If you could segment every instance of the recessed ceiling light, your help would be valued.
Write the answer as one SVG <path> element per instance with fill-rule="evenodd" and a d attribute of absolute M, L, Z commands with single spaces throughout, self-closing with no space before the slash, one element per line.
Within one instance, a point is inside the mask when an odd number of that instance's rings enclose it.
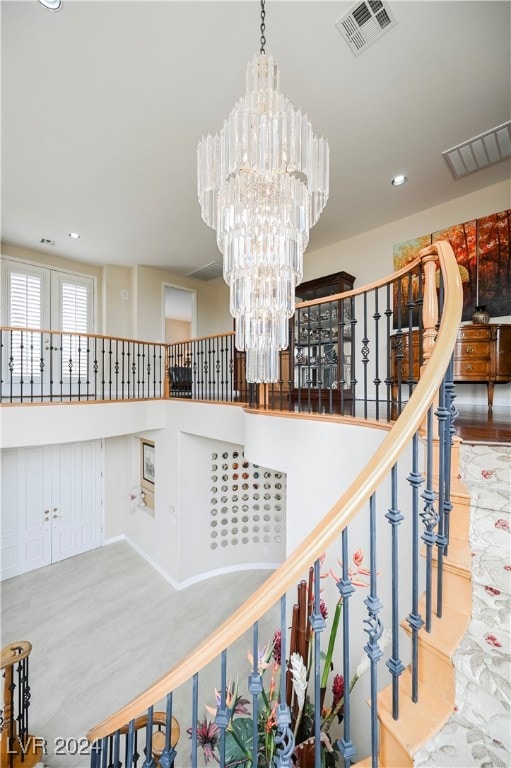
<path fill-rule="evenodd" d="M 407 181 L 407 177 L 406 176 L 401 174 L 402 175 L 397 175 L 391 180 L 391 184 L 394 186 L 398 186 L 402 185 Z"/>
<path fill-rule="evenodd" d="M 78 233 L 74 232 L 70 232 L 69 235 L 70 238 L 75 239 L 79 239 L 80 237 L 80 235 Z"/>
<path fill-rule="evenodd" d="M 38 2 L 46 8 L 53 11 L 57 11 L 61 9 L 62 5 L 62 0 L 38 0 Z"/>

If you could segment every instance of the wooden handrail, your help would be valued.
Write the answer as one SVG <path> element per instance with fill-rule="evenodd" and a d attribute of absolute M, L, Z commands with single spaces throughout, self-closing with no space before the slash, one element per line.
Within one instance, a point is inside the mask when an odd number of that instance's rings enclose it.
<path fill-rule="evenodd" d="M 30 655 L 32 648 L 30 641 L 18 641 L 8 645 L 1 650 L 0 655 L 0 669 L 4 669 L 22 660 Z"/>
<path fill-rule="evenodd" d="M 423 418 L 434 399 L 449 363 L 457 336 L 462 309 L 462 289 L 460 276 L 453 251 L 448 242 L 440 241 L 420 252 L 421 259 L 434 254 L 439 260 L 443 275 L 445 292 L 444 310 L 436 343 L 428 366 L 413 392 L 407 406 L 366 466 L 321 521 L 269 579 L 209 637 L 202 642 L 167 673 L 132 701 L 89 731 L 88 737 L 91 742 L 111 734 L 191 678 L 232 644 L 270 609 L 274 606 L 284 593 L 294 586 L 314 561 L 320 557 L 350 522 L 386 476 L 419 428 Z"/>
<path fill-rule="evenodd" d="M 398 279 L 407 275 L 413 271 L 423 259 L 419 255 L 418 257 L 397 271 L 386 277 L 352 290 L 323 297 L 297 303 L 294 309 L 301 309 L 310 306 L 314 306 L 334 301 L 355 297 L 364 293 L 367 293 L 383 287 L 394 282 Z"/>
<path fill-rule="evenodd" d="M 62 330 L 35 328 L 20 326 L 15 327 L 11 326 L 0 326 L 0 331 L 30 332 L 42 334 L 48 334 L 72 336 L 101 339 L 114 341 L 118 341 L 136 344 L 140 344 L 164 347 L 168 346 L 165 342 L 155 341 L 145 341 L 137 339 L 128 338 L 98 334 L 66 331 Z"/>

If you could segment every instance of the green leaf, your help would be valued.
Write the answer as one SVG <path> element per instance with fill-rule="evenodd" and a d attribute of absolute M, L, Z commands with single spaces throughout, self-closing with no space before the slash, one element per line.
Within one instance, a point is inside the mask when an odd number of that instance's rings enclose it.
<path fill-rule="evenodd" d="M 253 722 L 251 718 L 240 718 L 233 719 L 230 727 L 226 730 L 225 739 L 225 759 L 226 765 L 247 766 L 252 763 Z"/>

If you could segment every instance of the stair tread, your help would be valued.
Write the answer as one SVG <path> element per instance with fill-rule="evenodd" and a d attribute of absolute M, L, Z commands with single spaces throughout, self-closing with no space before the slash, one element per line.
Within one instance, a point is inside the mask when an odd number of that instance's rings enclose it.
<path fill-rule="evenodd" d="M 447 721 L 453 710 L 452 706 L 438 696 L 429 688 L 423 684 L 419 684 L 419 701 L 416 705 L 411 699 L 411 671 L 408 667 L 399 678 L 399 720 L 394 720 L 392 716 L 392 685 L 388 686 L 378 694 L 378 715 L 382 724 L 401 744 L 408 753 L 412 755 L 437 732 Z"/>
<path fill-rule="evenodd" d="M 451 659 L 465 634 L 470 620 L 470 615 L 446 604 L 443 609 L 443 615 L 441 619 L 432 612 L 431 633 L 426 632 L 424 625 L 419 631 L 419 642 L 429 647 Z M 424 620 L 426 613 L 426 599 L 424 594 L 419 601 L 419 613 Z M 407 621 L 403 620 L 401 625 L 407 633 L 411 635 L 411 629 Z"/>
<path fill-rule="evenodd" d="M 444 569 L 454 573 L 466 576 L 470 581 L 471 577 L 471 568 L 472 554 L 469 543 L 466 539 L 450 536 L 448 554 L 443 556 L 443 561 Z M 436 567 L 438 559 L 438 551 L 435 545 L 432 551 L 432 558 L 433 566 Z M 426 550 L 425 544 L 421 549 L 421 556 L 425 558 Z"/>

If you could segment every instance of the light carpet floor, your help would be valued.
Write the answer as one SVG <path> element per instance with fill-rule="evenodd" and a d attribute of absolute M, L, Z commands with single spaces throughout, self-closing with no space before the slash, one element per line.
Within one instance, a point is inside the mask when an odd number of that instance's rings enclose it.
<path fill-rule="evenodd" d="M 430 766 L 440 768 L 509 768 L 511 764 L 511 687 L 510 676 L 511 560 L 510 537 L 511 487 L 511 446 L 462 444 L 460 466 L 462 478 L 471 495 L 471 531 L 473 607 L 472 618 L 465 636 L 454 657 L 456 676 L 456 710 L 445 726 L 415 757 L 415 768 Z"/>

